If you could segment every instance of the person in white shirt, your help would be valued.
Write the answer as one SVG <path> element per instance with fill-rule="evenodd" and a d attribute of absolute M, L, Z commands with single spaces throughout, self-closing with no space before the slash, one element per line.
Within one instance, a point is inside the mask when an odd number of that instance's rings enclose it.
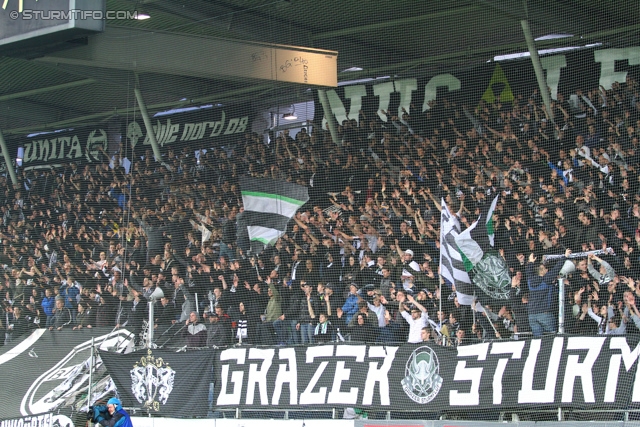
<path fill-rule="evenodd" d="M 592 161 L 591 156 L 591 151 L 589 147 L 584 144 L 584 137 L 581 135 L 576 136 L 576 137 L 576 154 L 583 159 L 580 159 L 578 159 L 578 166 L 584 166 L 585 164 L 584 159 L 589 160 L 587 161 Z"/>
<path fill-rule="evenodd" d="M 411 295 L 407 295 L 408 301 L 413 304 L 410 315 L 407 311 L 408 309 L 405 304 L 401 304 L 400 308 L 402 317 L 408 322 L 410 328 L 407 343 L 418 343 L 422 342 L 422 338 L 421 334 L 422 328 L 427 327 L 429 318 L 426 308 L 416 301 Z"/>
<path fill-rule="evenodd" d="M 592 319 L 598 323 L 598 334 L 615 335 L 624 335 L 626 330 L 626 321 L 624 320 L 625 316 L 621 316 L 620 318 L 615 318 L 615 314 L 612 306 L 608 306 L 607 304 L 603 304 L 600 308 L 599 312 L 600 316 L 593 311 L 592 304 L 593 299 L 597 300 L 597 292 L 594 291 L 593 294 L 588 296 L 588 314 Z M 620 305 L 622 306 L 622 301 Z"/>
<path fill-rule="evenodd" d="M 373 300 L 373 304 L 367 303 L 370 310 L 375 313 L 378 319 L 378 326 L 383 328 L 386 324 L 384 317 L 385 315 L 387 301 L 385 297 L 381 295 L 376 295 Z"/>

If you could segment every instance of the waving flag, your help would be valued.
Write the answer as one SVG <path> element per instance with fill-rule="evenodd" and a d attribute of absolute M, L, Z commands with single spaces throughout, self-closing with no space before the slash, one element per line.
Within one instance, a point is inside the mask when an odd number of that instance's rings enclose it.
<path fill-rule="evenodd" d="M 499 197 L 497 195 L 490 204 L 483 209 L 477 221 L 455 237 L 455 242 L 460 253 L 466 271 L 470 273 L 473 283 L 491 298 L 500 300 L 509 299 L 510 291 L 510 277 L 507 265 L 503 258 L 493 250 L 494 242 L 493 213 Z"/>
<path fill-rule="evenodd" d="M 459 303 L 463 305 L 472 305 L 474 300 L 472 282 L 466 269 L 461 255 L 456 244 L 455 240 L 460 232 L 460 225 L 456 216 L 450 212 L 443 198 L 442 202 L 440 240 L 440 275 L 447 281 L 455 286 Z"/>
<path fill-rule="evenodd" d="M 265 246 L 273 245 L 285 233 L 288 222 L 295 214 L 299 208 L 309 200 L 308 189 L 303 186 L 283 181 L 277 181 L 269 179 L 246 177 L 240 177 L 240 185 L 244 208 L 244 212 L 238 219 L 238 226 L 239 234 L 244 228 L 248 232 L 252 253 L 260 253 Z"/>

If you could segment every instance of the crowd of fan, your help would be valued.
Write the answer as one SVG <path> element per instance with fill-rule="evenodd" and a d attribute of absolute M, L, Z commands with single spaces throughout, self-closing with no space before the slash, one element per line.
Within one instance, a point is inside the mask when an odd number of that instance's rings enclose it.
<path fill-rule="evenodd" d="M 640 126 L 640 87 L 631 77 L 625 83 L 572 94 L 567 100 L 559 93 L 549 113 L 537 92 L 507 101 L 481 102 L 476 108 L 438 99 L 425 113 L 413 107 L 399 116 L 383 111 L 346 120 L 338 127 L 339 144 L 333 142 L 328 131 L 299 132 L 293 140 L 285 130 L 266 145 L 258 135 L 249 133 L 235 144 L 197 152 L 169 150 L 160 164 L 149 153 L 128 153 L 132 163 L 128 174 L 123 167 L 124 151 L 97 163 L 23 172 L 18 187 L 5 180 L 0 195 L 3 317 L 0 323 L 9 342 L 38 327 L 54 330 L 120 326 L 142 334 L 150 301 L 155 301 L 154 324 L 157 345 L 222 346 L 238 342 L 260 345 L 285 345 L 342 340 L 377 342 L 431 342 L 448 345 L 556 331 L 559 274 L 566 291 L 565 331 L 572 334 L 618 334 L 639 332 L 640 315 L 635 302 L 640 293 L 640 150 L 637 130 Z M 481 207 L 496 195 L 500 198 L 495 213 L 495 246 L 508 265 L 512 279 L 511 299 L 492 303 L 477 311 L 458 302 L 454 284 L 443 282 L 438 273 L 441 199 L 457 214 L 464 229 L 476 219 Z M 243 209 L 237 178 L 243 174 L 298 183 L 309 187 L 311 200 L 297 214 L 279 243 L 257 255 L 251 254 L 247 236 L 235 228 Z M 544 255 L 591 251 L 611 247 L 604 253 L 541 264 Z"/>

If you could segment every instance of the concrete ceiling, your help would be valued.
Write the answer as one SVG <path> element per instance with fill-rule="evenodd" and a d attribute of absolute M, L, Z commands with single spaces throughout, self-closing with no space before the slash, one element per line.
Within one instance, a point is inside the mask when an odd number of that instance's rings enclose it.
<path fill-rule="evenodd" d="M 640 4 L 637 0 L 530 0 L 526 3 L 516 0 L 359 0 L 149 0 L 137 2 L 126 0 L 107 0 L 107 10 L 144 10 L 153 17 L 144 21 L 108 21 L 105 33 L 69 43 L 0 58 L 0 128 L 7 136 L 103 121 L 115 114 L 136 114 L 133 88 L 138 84 L 151 113 L 193 103 L 219 103 L 226 104 L 252 102 L 256 108 L 307 100 L 314 86 L 245 75 L 247 70 L 215 50 L 218 41 L 276 44 L 337 52 L 338 81 L 384 76 L 401 77 L 426 75 L 458 68 L 470 68 L 491 59 L 495 55 L 527 50 L 519 20 L 528 18 L 535 38 L 552 33 L 570 34 L 574 36 L 537 42 L 539 48 L 578 46 L 597 42 L 613 48 L 638 44 Z M 363 68 L 356 72 L 341 72 L 352 67 Z"/>

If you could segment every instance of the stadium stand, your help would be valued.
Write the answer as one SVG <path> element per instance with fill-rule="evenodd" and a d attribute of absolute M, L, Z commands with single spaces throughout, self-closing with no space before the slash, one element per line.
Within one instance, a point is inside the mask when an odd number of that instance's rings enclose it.
<path fill-rule="evenodd" d="M 564 402 L 575 412 L 559 418 L 629 420 L 639 408 L 635 388 L 640 320 L 640 89 L 637 59 L 631 54 L 625 79 L 606 86 L 595 84 L 590 62 L 583 81 L 576 71 L 550 90 L 551 102 L 546 104 L 531 73 L 510 86 L 499 65 L 483 68 L 478 79 L 461 92 L 423 89 L 407 103 L 391 84 L 389 108 L 369 86 L 356 113 L 345 88 L 334 90 L 331 108 L 349 99 L 349 106 L 328 120 L 345 116 L 333 129 L 322 114 L 330 112 L 317 93 L 315 117 L 293 136 L 285 128 L 258 133 L 248 128 L 206 147 L 207 140 L 163 146 L 163 159 L 157 159 L 142 133 L 127 135 L 114 151 L 87 145 L 87 161 L 49 164 L 34 141 L 30 157 L 38 167 L 17 168 L 17 183 L 0 174 L 0 291 L 3 306 L 0 366 L 18 355 L 44 359 L 43 345 L 64 353 L 59 337 L 66 337 L 81 363 L 57 375 L 67 380 L 43 398 L 35 392 L 19 406 L 63 397 L 67 400 L 49 411 L 73 406 L 71 417 L 90 410 L 92 394 L 81 396 L 72 383 L 99 383 L 99 400 L 116 394 L 135 411 L 186 417 L 249 417 L 336 418 L 327 408 L 340 408 L 345 418 L 502 420 L 511 413 L 536 421 L 556 420 Z M 250 241 L 245 222 L 257 212 L 246 207 L 248 178 L 258 185 L 305 188 L 305 198 L 281 197 L 278 202 L 296 205 L 290 216 L 277 212 L 287 225 L 281 236 L 263 248 Z M 480 230 L 491 243 L 475 261 L 453 231 Z M 176 379 L 174 398 L 167 403 L 177 370 L 200 378 L 188 386 Z M 152 369 L 155 382 L 145 401 L 143 390 Z M 490 256 L 493 270 L 483 271 L 475 267 Z M 107 337 L 94 348 L 94 329 Z M 385 375 L 391 372 L 395 382 L 384 391 Z M 328 371 L 312 371 L 314 362 Z M 346 381 L 353 381 L 350 395 L 346 391 Z M 614 415 L 593 414 L 611 409 Z"/>

